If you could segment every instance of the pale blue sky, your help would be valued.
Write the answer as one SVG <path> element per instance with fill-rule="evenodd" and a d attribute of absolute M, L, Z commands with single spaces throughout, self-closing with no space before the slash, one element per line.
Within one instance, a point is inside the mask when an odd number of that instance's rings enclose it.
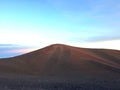
<path fill-rule="evenodd" d="M 43 46 L 55 43 L 62 43 L 85 47 L 90 47 L 88 46 L 92 45 L 91 47 L 95 46 L 96 49 L 97 47 L 99 42 L 99 47 L 102 48 L 111 48 L 120 49 L 120 47 L 116 46 L 120 41 L 120 32 L 119 27 L 120 29 L 120 0 L 0 0 L 0 44 L 13 44 L 29 46 L 38 47 L 43 47 Z M 107 42 L 111 43 L 115 43 L 116 44 L 109 47 L 108 43 Z M 101 47 L 101 46 L 105 46 L 106 47 Z M 104 44 L 105 42 L 106 46 Z"/>

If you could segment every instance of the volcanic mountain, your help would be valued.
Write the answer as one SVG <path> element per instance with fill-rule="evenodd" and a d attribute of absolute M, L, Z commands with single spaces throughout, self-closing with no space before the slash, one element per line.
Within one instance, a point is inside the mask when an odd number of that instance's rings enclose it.
<path fill-rule="evenodd" d="M 22 55 L 10 58 L 2 59 L 0 61 L 0 74 L 5 74 L 3 73 L 12 74 L 18 75 L 16 74 L 23 75 L 31 75 L 41 77 L 54 77 L 74 79 L 78 79 L 77 80 L 85 78 L 102 79 L 107 79 L 105 78 L 112 79 L 119 78 L 120 80 L 120 51 L 115 50 L 99 49 L 95 49 L 79 48 L 61 44 L 54 44 L 38 50 Z"/>

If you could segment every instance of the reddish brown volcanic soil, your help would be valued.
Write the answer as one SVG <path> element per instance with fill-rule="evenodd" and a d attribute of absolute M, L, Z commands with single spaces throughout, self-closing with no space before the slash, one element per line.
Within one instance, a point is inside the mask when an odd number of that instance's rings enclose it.
<path fill-rule="evenodd" d="M 49 46 L 36 51 L 32 52 L 19 56 L 11 58 L 5 59 L 1 59 L 0 62 L 0 73 L 16 74 L 23 75 L 31 75 L 43 77 L 48 77 L 46 76 L 53 77 L 60 77 L 78 79 L 88 78 L 101 79 L 107 79 L 105 78 L 111 79 L 120 78 L 120 51 L 115 50 L 97 49 L 91 49 L 79 48 L 65 45 L 59 44 L 56 44 Z"/>

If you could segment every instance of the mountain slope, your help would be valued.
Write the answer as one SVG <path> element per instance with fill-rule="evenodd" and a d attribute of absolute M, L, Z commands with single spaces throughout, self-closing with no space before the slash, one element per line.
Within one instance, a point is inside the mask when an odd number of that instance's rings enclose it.
<path fill-rule="evenodd" d="M 20 74 L 23 75 L 31 75 L 43 77 L 48 77 L 48 76 L 52 77 L 71 78 L 77 79 L 86 78 L 93 78 L 97 79 L 108 78 L 110 79 L 115 78 L 120 78 L 120 51 L 115 50 L 97 49 L 91 49 L 79 48 L 65 45 L 59 44 L 54 44 L 36 51 L 32 52 L 19 56 L 11 58 L 5 59 L 0 60 L 0 73 Z"/>

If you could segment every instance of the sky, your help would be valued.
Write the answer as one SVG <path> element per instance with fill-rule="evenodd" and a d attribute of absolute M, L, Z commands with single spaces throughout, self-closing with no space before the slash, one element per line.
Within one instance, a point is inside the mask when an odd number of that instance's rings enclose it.
<path fill-rule="evenodd" d="M 70 45 L 79 47 L 94 48 L 100 48 L 113 49 L 120 50 L 120 0 L 0 0 L 0 57 L 9 57 L 35 50 L 35 49 L 44 47 L 48 45 L 58 43 Z"/>

